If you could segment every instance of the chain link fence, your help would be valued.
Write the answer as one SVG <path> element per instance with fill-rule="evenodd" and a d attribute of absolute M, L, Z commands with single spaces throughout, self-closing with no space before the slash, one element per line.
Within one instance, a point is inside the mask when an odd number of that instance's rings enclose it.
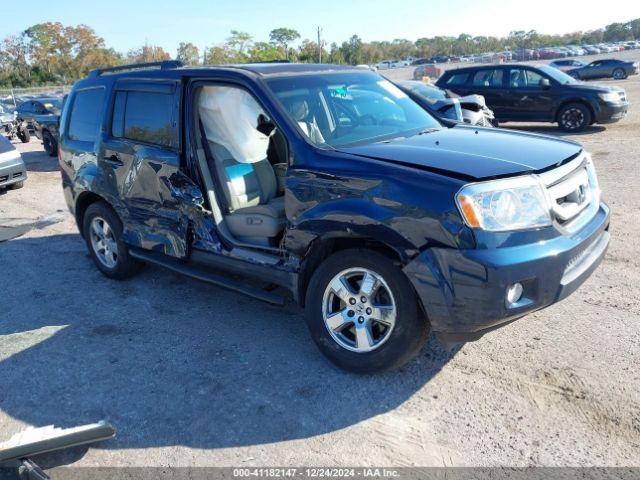
<path fill-rule="evenodd" d="M 43 96 L 47 95 L 56 96 L 64 95 L 70 91 L 72 85 L 56 85 L 52 86 L 47 86 L 23 88 L 0 89 L 0 102 L 12 104 L 15 106 L 23 100 L 21 99 L 28 97 Z"/>

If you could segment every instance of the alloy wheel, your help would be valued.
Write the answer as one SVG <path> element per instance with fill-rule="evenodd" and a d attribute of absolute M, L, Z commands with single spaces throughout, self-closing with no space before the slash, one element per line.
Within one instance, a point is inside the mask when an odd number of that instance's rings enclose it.
<path fill-rule="evenodd" d="M 44 135 L 43 136 L 43 144 L 45 151 L 49 154 L 51 154 L 53 149 L 51 137 L 47 134 L 46 134 Z"/>
<path fill-rule="evenodd" d="M 397 308 L 392 292 L 384 279 L 379 274 L 364 268 L 349 268 L 335 275 L 327 286 L 323 297 L 322 312 L 325 326 L 335 341 L 342 347 L 353 352 L 362 353 L 377 349 L 387 341 L 393 330 L 396 322 Z"/>
<path fill-rule="evenodd" d="M 105 267 L 112 269 L 116 267 L 118 259 L 118 246 L 112 229 L 107 222 L 101 217 L 96 217 L 92 219 L 90 229 L 90 237 L 92 248 L 98 259 Z"/>
<path fill-rule="evenodd" d="M 577 130 L 584 124 L 585 120 L 585 116 L 581 109 L 576 107 L 573 107 L 568 109 L 563 112 L 561 117 L 561 121 L 564 127 L 569 130 Z"/>

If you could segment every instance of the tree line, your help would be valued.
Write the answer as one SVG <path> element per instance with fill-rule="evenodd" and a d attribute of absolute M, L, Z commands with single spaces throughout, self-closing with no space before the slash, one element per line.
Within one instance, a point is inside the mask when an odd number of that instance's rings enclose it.
<path fill-rule="evenodd" d="M 437 54 L 456 56 L 557 45 L 584 44 L 640 39 L 640 18 L 624 23 L 613 23 L 601 29 L 557 35 L 547 35 L 534 31 L 514 31 L 505 37 L 467 35 L 424 37 L 414 41 L 404 39 L 365 42 L 356 34 L 340 44 L 303 39 L 297 30 L 289 28 L 276 28 L 270 32 L 268 40 L 256 40 L 247 32 L 232 29 L 225 42 L 202 48 L 188 42 L 178 44 L 176 58 L 188 65 L 241 63 L 286 60 L 310 63 L 320 61 L 338 64 L 373 64 L 385 59 L 399 59 L 409 57 L 430 57 Z M 31 26 L 19 34 L 9 35 L 0 42 L 0 87 L 24 87 L 60 83 L 71 83 L 85 76 L 92 68 L 170 59 L 171 55 L 161 47 L 147 44 L 123 53 L 107 46 L 104 40 L 90 27 L 85 25 L 65 26 L 58 22 L 48 22 Z"/>

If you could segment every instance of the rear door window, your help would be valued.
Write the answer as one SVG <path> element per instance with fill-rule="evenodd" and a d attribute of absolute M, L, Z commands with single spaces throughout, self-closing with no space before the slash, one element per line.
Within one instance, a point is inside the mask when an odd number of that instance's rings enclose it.
<path fill-rule="evenodd" d="M 69 124 L 68 133 L 68 138 L 72 140 L 95 143 L 98 135 L 104 96 L 105 91 L 103 87 L 78 91 L 73 102 Z"/>
<path fill-rule="evenodd" d="M 512 69 L 510 73 L 510 88 L 541 88 L 541 82 L 544 77 L 542 75 L 535 71 L 527 69 Z"/>
<path fill-rule="evenodd" d="M 458 73 L 450 76 L 450 77 L 446 82 L 447 85 L 455 86 L 458 85 L 463 85 L 467 82 L 469 75 L 468 73 Z"/>
<path fill-rule="evenodd" d="M 502 87 L 503 73 L 503 69 L 484 69 L 476 72 L 473 78 L 472 83 L 473 86 L 486 87 Z"/>
<path fill-rule="evenodd" d="M 133 91 L 118 91 L 116 95 L 112 127 L 112 136 L 167 147 L 172 147 L 173 131 L 173 94 L 167 93 Z"/>

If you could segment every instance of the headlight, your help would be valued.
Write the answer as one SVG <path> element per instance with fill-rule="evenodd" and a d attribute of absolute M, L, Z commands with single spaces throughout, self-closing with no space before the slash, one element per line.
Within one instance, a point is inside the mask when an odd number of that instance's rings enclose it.
<path fill-rule="evenodd" d="M 619 102 L 620 98 L 619 94 L 616 92 L 607 92 L 603 93 L 599 93 L 598 96 L 605 102 L 611 103 L 615 103 Z"/>
<path fill-rule="evenodd" d="M 488 231 L 505 231 L 537 228 L 551 225 L 550 206 L 543 186 L 534 176 L 522 176 L 514 178 L 469 184 L 461 189 L 456 196 L 456 202 L 462 216 L 469 227 L 482 229 Z"/>

